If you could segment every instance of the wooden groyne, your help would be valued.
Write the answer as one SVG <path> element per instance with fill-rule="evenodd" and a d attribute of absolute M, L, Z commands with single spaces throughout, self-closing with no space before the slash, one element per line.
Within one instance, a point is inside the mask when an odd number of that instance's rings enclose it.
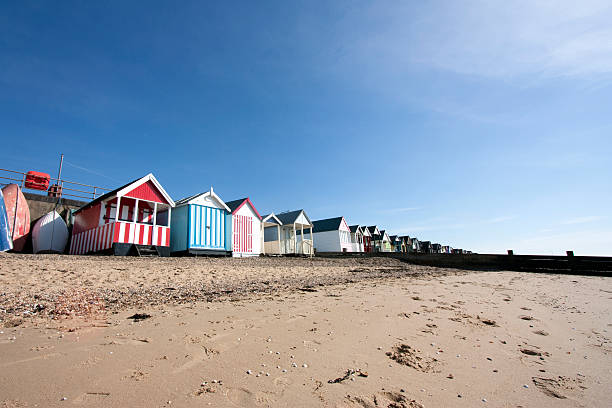
<path fill-rule="evenodd" d="M 498 254 L 411 254 L 392 252 L 362 253 L 354 253 L 327 252 L 315 254 L 320 257 L 388 257 L 415 264 L 428 266 L 480 270 L 505 270 L 553 273 L 560 273 L 602 276 L 612 276 L 612 257 L 574 256 L 570 251 L 567 256 Z"/>

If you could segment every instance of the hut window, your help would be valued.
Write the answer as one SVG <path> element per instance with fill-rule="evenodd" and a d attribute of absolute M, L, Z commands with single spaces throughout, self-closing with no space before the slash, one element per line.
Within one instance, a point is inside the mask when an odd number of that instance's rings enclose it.
<path fill-rule="evenodd" d="M 158 211 L 156 217 L 156 225 L 161 226 L 168 226 L 169 214 L 169 210 L 166 208 L 160 209 L 160 206 L 158 206 Z"/>
<path fill-rule="evenodd" d="M 106 210 L 104 218 L 104 222 L 107 223 L 114 221 L 116 217 L 116 204 L 106 205 Z"/>
<path fill-rule="evenodd" d="M 127 205 L 122 205 L 121 208 L 120 219 L 124 221 L 132 221 L 132 213 L 131 208 Z"/>

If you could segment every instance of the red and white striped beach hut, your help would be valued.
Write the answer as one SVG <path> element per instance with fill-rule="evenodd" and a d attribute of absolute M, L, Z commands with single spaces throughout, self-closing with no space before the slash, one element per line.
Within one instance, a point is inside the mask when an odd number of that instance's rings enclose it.
<path fill-rule="evenodd" d="M 156 250 L 159 255 L 165 256 L 169 255 L 171 210 L 175 203 L 151 173 L 101 196 L 74 212 L 74 223 L 70 248 L 70 254 L 82 254 L 102 252 L 110 252 L 116 255 L 125 255 L 134 249 L 139 253 L 144 250 Z"/>

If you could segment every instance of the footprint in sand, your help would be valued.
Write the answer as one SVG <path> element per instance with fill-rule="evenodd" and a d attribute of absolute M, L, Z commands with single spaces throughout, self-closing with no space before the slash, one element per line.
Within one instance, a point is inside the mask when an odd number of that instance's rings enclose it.
<path fill-rule="evenodd" d="M 149 377 L 149 373 L 137 368 L 136 369 L 130 370 L 128 375 L 126 375 L 121 378 L 123 380 L 142 381 Z"/>
<path fill-rule="evenodd" d="M 22 402 L 15 400 L 3 400 L 5 401 L 0 401 L 0 408 L 24 408 L 28 407 L 28 403 Z"/>
<path fill-rule="evenodd" d="M 254 393 L 245 388 L 231 388 L 226 391 L 226 396 L 230 403 L 238 407 L 267 406 L 269 406 L 276 401 L 276 396 L 274 393 L 259 391 Z"/>
<path fill-rule="evenodd" d="M 347 396 L 343 402 L 337 406 L 341 407 L 352 408 L 373 408 L 382 407 L 405 408 L 423 408 L 423 405 L 414 400 L 408 398 L 402 394 L 395 392 L 380 392 L 370 396 Z"/>
<path fill-rule="evenodd" d="M 112 395 L 108 392 L 87 392 L 80 395 L 73 400 L 73 404 L 87 404 L 85 405 L 96 404 Z"/>
<path fill-rule="evenodd" d="M 206 360 L 210 359 L 214 356 L 219 354 L 219 351 L 205 347 L 201 347 L 203 349 L 195 353 L 196 355 L 192 357 L 185 363 L 173 370 L 172 374 L 176 374 L 181 372 L 195 367 L 201 364 Z"/>
<path fill-rule="evenodd" d="M 226 395 L 228 400 L 234 405 L 240 407 L 247 407 L 251 406 L 255 404 L 255 400 L 254 396 L 252 392 L 246 389 L 242 388 L 232 388 L 227 390 Z"/>
<path fill-rule="evenodd" d="M 65 353 L 59 353 L 55 352 L 57 353 L 50 353 L 43 355 L 33 357 L 14 361 L 0 364 L 0 367 L 6 367 L 11 365 L 23 363 L 42 359 L 47 359 L 60 356 L 65 355 Z"/>
<path fill-rule="evenodd" d="M 288 386 L 292 384 L 292 382 L 289 378 L 285 377 L 278 377 L 273 380 L 273 384 L 274 384 L 277 390 L 276 395 L 280 396 L 284 394 L 285 390 Z"/>
<path fill-rule="evenodd" d="M 408 345 L 404 344 L 394 345 L 391 351 L 387 352 L 386 355 L 391 359 L 400 364 L 408 366 L 422 372 L 438 372 L 434 369 L 439 363 L 438 359 L 423 355 L 420 350 L 415 349 Z"/>
<path fill-rule="evenodd" d="M 581 385 L 582 382 L 579 380 L 561 376 L 554 378 L 533 377 L 532 380 L 535 386 L 543 393 L 551 397 L 561 399 L 566 399 L 567 395 L 578 392 L 586 388 Z"/>

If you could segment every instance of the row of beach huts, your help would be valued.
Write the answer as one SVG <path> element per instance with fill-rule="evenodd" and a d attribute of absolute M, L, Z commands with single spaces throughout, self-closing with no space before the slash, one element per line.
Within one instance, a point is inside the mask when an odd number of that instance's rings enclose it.
<path fill-rule="evenodd" d="M 343 216 L 312 221 L 304 209 L 261 215 L 249 197 L 225 202 L 213 189 L 174 201 L 151 173 L 96 198 L 70 214 L 69 226 L 54 212 L 38 220 L 32 231 L 34 252 L 65 252 L 76 255 L 106 253 L 118 255 L 139 254 L 156 254 L 162 256 L 187 254 L 198 255 L 221 255 L 239 257 L 266 255 L 299 255 L 312 256 L 316 253 L 361 253 L 384 252 L 423 253 L 463 253 L 464 251 L 408 236 L 391 235 L 376 226 L 350 225 Z M 5 190 L 4 214 L 0 214 L 0 231 L 5 224 L 2 240 L 10 239 L 16 244 L 2 249 L 17 249 L 17 243 L 29 233 L 29 213 L 26 222 L 20 219 L 27 210 L 20 210 L 24 205 L 6 197 L 23 197 L 14 184 L 13 190 Z"/>

